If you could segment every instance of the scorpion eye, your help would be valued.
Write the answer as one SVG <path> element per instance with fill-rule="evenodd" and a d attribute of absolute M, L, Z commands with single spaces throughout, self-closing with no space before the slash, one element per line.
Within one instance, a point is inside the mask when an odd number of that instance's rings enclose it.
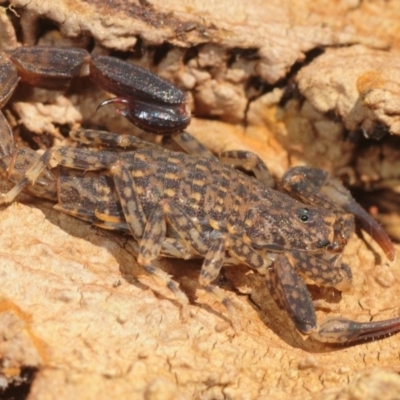
<path fill-rule="evenodd" d="M 303 222 L 305 222 L 309 221 L 310 216 L 309 213 L 309 209 L 307 208 L 303 208 L 298 211 L 298 215 L 299 219 Z"/>

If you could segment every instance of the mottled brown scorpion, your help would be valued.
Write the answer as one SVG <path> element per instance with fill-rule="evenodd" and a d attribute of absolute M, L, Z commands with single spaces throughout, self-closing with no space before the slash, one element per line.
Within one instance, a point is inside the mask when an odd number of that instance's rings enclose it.
<path fill-rule="evenodd" d="M 394 247 L 385 232 L 355 201 L 339 181 L 329 177 L 325 171 L 306 167 L 293 168 L 284 175 L 281 186 L 284 192 L 272 189 L 268 169 L 256 155 L 241 150 L 221 153 L 222 163 L 184 131 L 190 120 L 190 112 L 185 101 L 185 94 L 168 82 L 147 71 L 115 58 L 103 56 L 91 57 L 84 49 L 23 47 L 2 56 L 0 60 L 0 107 L 4 106 L 14 91 L 19 80 L 47 88 L 58 88 L 77 76 L 88 75 L 102 88 L 119 96 L 100 104 L 119 103 L 124 107 L 117 111 L 144 130 L 161 134 L 182 132 L 173 136 L 181 146 L 196 154 L 169 151 L 129 135 L 119 135 L 108 132 L 81 129 L 70 132 L 71 138 L 84 144 L 100 146 L 100 151 L 86 148 L 54 147 L 40 155 L 28 148 L 16 148 L 11 130 L 4 116 L 0 112 L 0 146 L 1 166 L 15 186 L 0 199 L 1 204 L 12 202 L 21 191 L 26 189 L 32 194 L 57 202 L 54 208 L 104 228 L 130 232 L 139 245 L 138 263 L 169 287 L 183 307 L 188 307 L 188 300 L 175 281 L 152 263 L 161 255 L 183 258 L 200 257 L 204 259 L 200 274 L 200 283 L 226 306 L 235 321 L 235 309 L 214 283 L 226 261 L 243 264 L 267 276 L 268 287 L 279 306 L 285 309 L 299 331 L 323 342 L 347 343 L 400 331 L 400 317 L 378 322 L 359 323 L 340 317 L 332 317 L 318 326 L 312 299 L 302 276 L 309 278 L 318 284 L 344 291 L 350 288 L 352 277 L 350 268 L 341 261 L 341 253 L 354 228 L 354 216 L 379 244 L 389 259 L 394 259 Z M 254 173 L 254 178 L 230 166 L 239 166 Z"/>

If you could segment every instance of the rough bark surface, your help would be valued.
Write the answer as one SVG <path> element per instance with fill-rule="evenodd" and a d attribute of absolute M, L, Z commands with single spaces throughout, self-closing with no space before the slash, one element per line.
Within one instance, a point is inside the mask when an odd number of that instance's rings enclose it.
<path fill-rule="evenodd" d="M 359 128 L 363 130 L 364 134 L 369 137 L 376 135 L 379 140 L 383 134 L 377 126 L 385 126 L 387 130 L 394 134 L 400 134 L 400 111 L 397 99 L 400 92 L 400 70 L 399 66 L 400 54 L 397 50 L 387 51 L 382 51 L 370 49 L 359 45 L 355 46 L 328 51 L 308 66 L 302 69 L 298 75 L 298 83 L 300 91 L 310 102 L 315 109 L 322 113 L 333 112 L 342 118 L 346 129 L 353 131 Z"/>
<path fill-rule="evenodd" d="M 243 267 L 227 268 L 219 284 L 236 307 L 243 328 L 235 333 L 225 310 L 198 285 L 199 262 L 160 259 L 159 264 L 178 280 L 191 302 L 189 317 L 183 318 L 171 294 L 142 272 L 135 261 L 136 245 L 130 237 L 102 230 L 53 210 L 49 202 L 23 195 L 17 202 L 0 210 L 0 351 L 1 365 L 0 388 L 27 385 L 23 372 L 31 371 L 28 399 L 107 399 L 111 398 L 180 399 L 255 399 L 260 398 L 343 399 L 395 399 L 400 397 L 400 335 L 351 346 L 328 346 L 299 336 L 287 315 L 274 304 L 262 277 Z M 0 8 L 0 50 L 8 50 L 22 44 L 92 45 L 94 52 L 129 51 L 143 47 L 143 54 L 134 60 L 189 91 L 195 117 L 188 130 L 216 152 L 244 148 L 259 153 L 278 180 L 287 167 L 298 164 L 318 165 L 362 188 L 390 190 L 390 196 L 367 196 L 371 211 L 387 211 L 382 220 L 393 237 L 399 237 L 398 199 L 394 195 L 399 186 L 398 57 L 400 6 L 397 2 L 322 1 L 305 3 L 255 0 L 250 2 L 176 1 L 39 1 L 13 0 Z M 94 115 L 94 109 L 106 95 L 86 84 L 63 97 L 41 91 L 17 93 L 4 110 L 20 144 L 27 142 L 46 149 L 47 143 L 64 144 L 63 129 L 82 123 L 103 126 L 119 132 L 135 130 L 107 108 Z M 342 257 L 353 269 L 354 289 L 342 295 L 310 286 L 314 295 L 323 300 L 318 320 L 337 314 L 360 321 L 387 319 L 399 315 L 400 271 L 398 259 L 390 264 L 368 236 L 353 236 Z M 61 31 L 43 33 L 41 28 L 51 20 Z M 360 131 L 381 142 L 361 138 Z"/>

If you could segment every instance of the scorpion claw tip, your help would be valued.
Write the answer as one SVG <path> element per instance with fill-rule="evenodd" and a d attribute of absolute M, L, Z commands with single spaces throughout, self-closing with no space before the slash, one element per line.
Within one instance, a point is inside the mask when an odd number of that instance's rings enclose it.
<path fill-rule="evenodd" d="M 96 112 L 101 108 L 104 106 L 114 103 L 123 104 L 127 104 L 128 102 L 129 101 L 125 98 L 121 97 L 116 97 L 109 99 L 105 100 L 98 105 L 96 109 Z"/>
<path fill-rule="evenodd" d="M 386 232 L 381 225 L 364 210 L 359 204 L 354 201 L 352 201 L 344 206 L 345 210 L 354 214 L 360 225 L 362 229 L 368 233 L 377 243 L 385 253 L 389 260 L 393 262 L 395 255 L 395 251 L 394 246 L 391 240 Z"/>

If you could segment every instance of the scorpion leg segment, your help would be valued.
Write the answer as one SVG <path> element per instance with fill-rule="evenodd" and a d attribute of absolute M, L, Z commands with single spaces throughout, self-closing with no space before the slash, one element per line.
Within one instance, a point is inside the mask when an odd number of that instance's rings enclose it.
<path fill-rule="evenodd" d="M 190 134 L 185 131 L 184 132 L 172 135 L 172 139 L 184 150 L 189 154 L 198 157 L 203 157 L 211 159 L 219 163 L 219 158 L 214 155 L 210 150 L 203 145 L 194 137 Z"/>
<path fill-rule="evenodd" d="M 241 237 L 233 235 L 227 237 L 226 241 L 226 245 L 229 253 L 233 256 L 252 269 L 257 270 L 261 274 L 265 274 L 267 269 L 270 265 L 270 261 L 268 259 L 266 260 L 255 250 L 243 241 Z"/>
<path fill-rule="evenodd" d="M 347 291 L 351 289 L 352 281 L 352 273 L 348 265 L 340 262 L 340 256 L 327 252 L 315 253 L 311 256 L 307 252 L 294 251 L 286 253 L 286 257 L 295 268 L 299 272 L 321 286 L 328 287 L 333 287 L 341 291 Z"/>
<path fill-rule="evenodd" d="M 139 263 L 144 265 L 149 264 L 153 261 L 157 259 L 161 250 L 162 244 L 166 236 L 166 225 L 164 213 L 162 207 L 159 205 L 155 205 L 149 217 L 144 229 L 143 234 L 140 241 L 140 247 L 138 259 Z"/>
<path fill-rule="evenodd" d="M 90 58 L 89 54 L 86 50 L 75 48 L 65 48 L 43 47 L 34 46 L 36 47 L 21 47 L 9 53 L 10 58 L 13 62 L 18 70 L 21 80 L 29 84 L 50 89 L 54 89 L 65 88 L 70 82 L 72 78 L 85 75 L 89 72 L 84 70 Z"/>
<path fill-rule="evenodd" d="M 270 268 L 269 275 L 270 281 L 269 288 L 274 299 L 278 299 L 278 305 L 284 308 L 294 323 L 298 331 L 304 334 L 308 335 L 314 332 L 317 327 L 317 322 L 315 312 L 313 305 L 312 299 L 304 282 L 295 270 L 285 255 L 279 255 Z"/>
<path fill-rule="evenodd" d="M 122 149 L 131 148 L 138 149 L 151 148 L 164 149 L 160 147 L 155 144 L 145 141 L 137 137 L 131 135 L 123 134 L 118 134 L 110 132 L 91 129 L 85 129 L 77 129 L 70 132 L 70 138 L 81 143 L 87 144 L 89 145 L 96 144 L 113 148 L 124 148 Z"/>
<path fill-rule="evenodd" d="M 0 204 L 8 203 L 12 202 L 15 198 L 27 185 L 32 184 L 40 177 L 49 165 L 53 167 L 60 165 L 77 169 L 88 171 L 97 171 L 103 169 L 108 169 L 110 165 L 112 165 L 117 162 L 118 156 L 113 153 L 105 151 L 95 152 L 83 149 L 79 149 L 64 147 L 55 147 L 46 151 L 26 172 L 23 178 L 8 192 L 1 197 Z"/>
<path fill-rule="evenodd" d="M 164 134 L 180 131 L 187 127 L 190 121 L 190 109 L 186 100 L 186 94 L 178 89 L 174 85 L 152 73 L 135 65 L 112 57 L 102 56 L 91 56 L 86 50 L 75 48 L 35 47 L 21 47 L 8 53 L 9 60 L 6 56 L 0 56 L 0 107 L 4 105 L 13 92 L 19 79 L 29 84 L 50 89 L 63 89 L 67 87 L 72 79 L 76 77 L 89 75 L 92 80 L 102 88 L 117 95 L 117 98 L 103 102 L 100 106 L 115 102 L 124 104 L 124 109 L 118 111 L 140 128 L 150 132 Z"/>
<path fill-rule="evenodd" d="M 14 137 L 12 133 L 11 129 L 4 116 L 0 110 L 0 159 L 4 162 L 4 158 L 12 155 L 14 151 Z M 3 166 L 4 170 L 8 167 L 7 166 Z"/>
<path fill-rule="evenodd" d="M 14 91 L 19 81 L 18 71 L 13 63 L 6 57 L 0 53 L 0 108 L 4 106 Z"/>
<path fill-rule="evenodd" d="M 147 222 L 141 203 L 138 196 L 135 182 L 129 170 L 118 162 L 110 168 L 119 197 L 124 215 L 133 237 L 137 240 L 141 239 Z"/>
<path fill-rule="evenodd" d="M 354 215 L 363 230 L 367 232 L 379 245 L 390 260 L 394 260 L 395 252 L 394 247 L 389 237 L 380 224 L 376 221 L 355 201 L 350 192 L 343 185 L 339 180 L 330 177 L 328 172 L 310 167 L 294 167 L 286 172 L 282 179 L 282 184 L 284 189 L 304 202 L 310 204 L 317 204 L 325 208 L 343 210 Z"/>
<path fill-rule="evenodd" d="M 224 235 L 220 235 L 211 241 L 210 247 L 206 255 L 201 269 L 199 281 L 202 286 L 207 287 L 217 278 L 220 273 L 222 266 L 224 262 L 225 254 L 225 239 Z"/>
<path fill-rule="evenodd" d="M 222 152 L 219 156 L 221 162 L 232 165 L 233 166 L 240 167 L 249 172 L 253 172 L 257 179 L 268 187 L 273 187 L 274 183 L 273 179 L 268 169 L 268 168 L 258 155 L 248 151 L 238 150 L 240 151 L 228 151 Z"/>
<path fill-rule="evenodd" d="M 184 309 L 189 303 L 187 296 L 182 292 L 178 285 L 169 275 L 159 268 L 152 266 L 151 263 L 159 257 L 166 234 L 166 223 L 164 213 L 162 208 L 160 205 L 156 205 L 153 209 L 149 217 L 144 230 L 143 235 L 140 241 L 140 246 L 138 258 L 138 263 L 143 266 L 148 273 L 157 278 L 167 287 L 171 290 Z"/>
<path fill-rule="evenodd" d="M 202 286 L 210 293 L 213 294 L 216 299 L 226 307 L 231 317 L 233 326 L 235 330 L 240 330 L 240 325 L 235 308 L 231 301 L 226 297 L 221 289 L 217 286 L 212 284 L 213 281 L 218 278 L 225 259 L 225 252 L 226 244 L 224 235 L 219 235 L 211 241 L 211 245 L 206 255 L 201 269 L 199 281 Z"/>
<path fill-rule="evenodd" d="M 26 171 L 39 161 L 39 154 L 29 148 L 14 148 L 14 140 L 10 129 L 1 112 L 0 113 L 0 164 L 2 169 L 7 172 L 7 177 L 11 182 L 18 183 L 25 177 Z M 36 181 L 34 185 L 29 187 L 29 192 L 39 197 L 55 201 L 57 198 L 57 194 L 56 181 L 53 174 L 46 169 Z M 1 196 L 0 198 L 0 204 L 2 203 Z M 12 195 L 9 199 L 13 200 Z M 7 199 L 3 202 L 6 203 Z"/>
<path fill-rule="evenodd" d="M 174 238 L 166 237 L 162 244 L 162 248 L 160 252 L 160 257 L 167 257 L 178 258 L 186 260 L 195 258 L 196 254 L 193 251 L 182 239 L 178 238 Z"/>
<path fill-rule="evenodd" d="M 44 155 L 28 169 L 20 181 L 10 190 L 6 193 L 1 195 L 0 204 L 7 204 L 12 202 L 21 192 L 23 190 L 29 185 L 34 183 L 37 178 L 43 173 L 48 163 L 49 151 L 48 151 L 43 154 Z"/>
<path fill-rule="evenodd" d="M 104 56 L 93 56 L 90 65 L 90 72 L 93 79 L 102 89 L 114 93 L 119 96 L 125 96 L 137 98 L 160 104 L 180 105 L 186 101 L 186 94 L 167 81 L 147 70 L 135 65 L 121 60 L 114 57 Z"/>
<path fill-rule="evenodd" d="M 33 149 L 22 147 L 24 148 L 16 148 L 11 161 L 8 165 L 8 177 L 11 182 L 18 183 L 25 175 L 27 170 L 37 162 L 40 157 Z M 46 169 L 38 178 L 35 182 L 35 184 L 28 187 L 29 192 L 39 197 L 48 199 L 53 201 L 57 201 L 57 184 L 55 176 L 50 171 Z M 1 161 L 5 161 L 8 159 L 4 159 Z"/>

